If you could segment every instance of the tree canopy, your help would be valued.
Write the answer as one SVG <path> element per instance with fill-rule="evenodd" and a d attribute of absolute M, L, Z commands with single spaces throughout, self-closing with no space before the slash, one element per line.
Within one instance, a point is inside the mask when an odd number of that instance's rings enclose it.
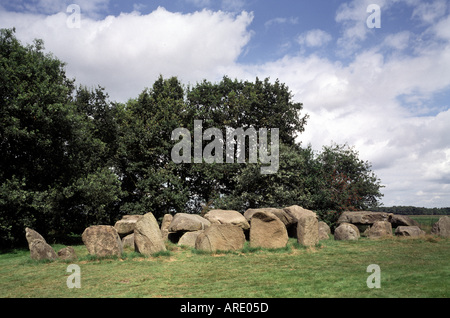
<path fill-rule="evenodd" d="M 294 101 L 289 88 L 278 80 L 256 78 L 254 82 L 231 79 L 225 75 L 219 83 L 204 81 L 185 87 L 176 76 L 166 79 L 161 76 L 138 96 L 123 103 L 111 102 L 103 87 L 75 86 L 75 81 L 66 77 L 64 63 L 52 55 L 44 53 L 43 41 L 35 40 L 33 44 L 24 46 L 15 37 L 14 30 L 2 29 L 0 35 L 0 179 L 0 239 L 2 247 L 24 244 L 24 228 L 28 226 L 36 229 L 52 241 L 63 241 L 74 235 L 78 235 L 88 226 L 96 224 L 113 224 L 121 215 L 151 212 L 159 219 L 166 213 L 203 213 L 212 208 L 235 209 L 243 213 L 247 208 L 264 207 L 282 207 L 295 204 L 317 211 L 322 218 L 332 225 L 341 211 L 375 208 L 379 205 L 381 182 L 371 170 L 370 164 L 359 159 L 357 151 L 345 145 L 331 145 L 317 152 L 296 142 L 296 138 L 305 130 L 308 116 L 302 113 L 303 105 Z M 171 156 L 172 149 L 178 141 L 171 138 L 174 129 L 183 128 L 189 130 L 192 143 L 199 142 L 203 150 L 212 141 L 202 137 L 200 141 L 194 140 L 194 121 L 202 121 L 202 133 L 213 127 L 225 137 L 230 128 L 241 128 L 245 131 L 265 129 L 279 129 L 279 166 L 276 173 L 261 174 L 262 161 L 250 162 L 249 136 L 245 137 L 244 163 L 193 163 L 175 163 Z M 266 138 L 274 140 L 272 130 Z M 237 156 L 237 141 L 233 146 Z"/>

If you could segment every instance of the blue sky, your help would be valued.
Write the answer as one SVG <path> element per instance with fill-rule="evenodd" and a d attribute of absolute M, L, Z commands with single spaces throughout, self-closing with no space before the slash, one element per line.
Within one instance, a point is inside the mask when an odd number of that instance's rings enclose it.
<path fill-rule="evenodd" d="M 157 0 L 149 1 L 95 0 L 46 0 L 18 1 L 0 0 L 0 27 L 16 27 L 18 39 L 27 44 L 35 38 L 43 38 L 47 50 L 67 63 L 67 74 L 81 84 L 105 87 L 112 100 L 121 101 L 136 97 L 161 74 L 166 77 L 177 76 L 187 85 L 203 80 L 218 81 L 224 75 L 245 80 L 269 77 L 273 80 L 277 78 L 289 86 L 296 101 L 303 102 L 305 111 L 310 117 L 305 132 L 299 136 L 299 141 L 319 151 L 323 145 L 347 143 L 359 151 L 361 158 L 372 163 L 373 169 L 385 186 L 383 204 L 388 205 L 411 205 L 431 207 L 450 206 L 450 78 L 450 2 L 445 0 L 320 0 L 316 1 L 220 0 Z M 369 28 L 365 22 L 371 13 L 366 10 L 371 3 L 380 7 L 381 28 Z M 67 22 L 74 15 L 66 9 L 71 4 L 77 4 L 81 11 L 79 28 Z"/>

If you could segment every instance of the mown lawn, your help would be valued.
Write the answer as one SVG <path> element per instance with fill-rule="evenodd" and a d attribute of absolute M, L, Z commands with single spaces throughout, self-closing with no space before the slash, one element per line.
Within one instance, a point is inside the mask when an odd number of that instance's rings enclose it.
<path fill-rule="evenodd" d="M 38 262 L 30 259 L 28 250 L 18 250 L 0 255 L 0 297 L 224 297 L 228 298 L 255 297 L 450 297 L 450 240 L 431 236 L 422 239 L 396 238 L 373 240 L 362 238 L 358 242 L 326 240 L 321 242 L 317 248 L 307 249 L 299 246 L 294 239 L 290 239 L 287 249 L 267 250 L 246 248 L 242 251 L 231 253 L 199 253 L 194 250 L 167 243 L 170 252 L 158 256 L 145 258 L 128 249 L 120 259 L 97 259 L 88 255 L 84 245 L 74 246 L 79 259 L 72 262 L 57 261 L 53 262 Z M 371 289 L 367 287 L 366 281 L 370 274 L 365 271 L 370 264 L 379 264 L 381 271 L 381 289 Z M 71 273 L 67 272 L 67 266 L 72 263 L 79 265 L 81 270 L 81 288 L 68 289 L 66 282 Z M 57 250 L 64 246 L 53 246 Z"/>

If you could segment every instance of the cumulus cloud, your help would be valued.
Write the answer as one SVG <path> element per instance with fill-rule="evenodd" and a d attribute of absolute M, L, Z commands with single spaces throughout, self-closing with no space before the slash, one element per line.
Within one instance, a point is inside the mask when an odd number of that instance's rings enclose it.
<path fill-rule="evenodd" d="M 172 13 L 161 7 L 146 16 L 136 12 L 107 17 L 102 20 L 95 20 L 81 15 L 81 28 L 67 28 L 68 14 L 62 12 L 48 16 L 20 13 L 0 12 L 1 26 L 16 27 L 18 36 L 22 40 L 29 43 L 35 38 L 42 38 L 47 49 L 68 63 L 68 75 L 76 78 L 78 82 L 88 85 L 103 85 L 114 99 L 123 101 L 136 96 L 143 88 L 152 84 L 159 74 L 166 76 L 177 76 L 186 81 L 193 81 L 217 76 L 217 68 L 234 63 L 251 37 L 251 33 L 247 29 L 253 18 L 252 14 L 245 12 L 235 14 L 205 10 L 190 14 Z"/>
<path fill-rule="evenodd" d="M 353 59 L 346 65 L 315 54 L 305 55 L 287 55 L 278 60 L 251 66 L 236 67 L 228 71 L 239 77 L 249 78 L 253 76 L 279 78 L 289 86 L 297 100 L 304 103 L 304 111 L 310 115 L 305 132 L 298 137 L 303 144 L 310 144 L 317 150 L 333 142 L 352 145 L 358 150 L 362 159 L 370 161 L 375 171 L 386 186 L 384 201 L 387 205 L 448 206 L 448 196 L 450 185 L 450 101 L 445 102 L 439 107 L 428 105 L 434 95 L 450 88 L 450 41 L 448 34 L 450 17 L 444 17 L 420 34 L 413 36 L 410 31 L 403 31 L 385 36 L 381 44 L 355 51 Z M 411 49 L 416 41 L 422 42 L 411 55 Z M 397 54 L 386 54 L 385 48 L 395 49 Z M 308 31 L 301 36 L 306 45 Z M 405 104 L 405 97 L 410 101 Z"/>
<path fill-rule="evenodd" d="M 146 15 L 135 12 L 98 19 L 92 16 L 106 1 L 98 0 L 90 10 L 91 16 L 82 12 L 81 28 L 68 28 L 66 22 L 69 14 L 64 11 L 50 13 L 25 11 L 21 13 L 0 10 L 1 27 L 16 27 L 18 37 L 25 43 L 29 43 L 35 38 L 43 38 L 47 49 L 66 62 L 68 75 L 76 78 L 79 83 L 105 86 L 113 100 L 124 101 L 139 94 L 143 88 L 152 84 L 159 74 L 177 76 L 186 83 L 199 81 L 205 78 L 212 81 L 219 80 L 224 74 L 241 79 L 254 80 L 256 76 L 278 78 L 289 86 L 296 100 L 304 103 L 304 111 L 310 115 L 306 130 L 298 139 L 304 144 L 311 143 L 316 150 L 332 142 L 354 144 L 362 159 L 370 161 L 376 173 L 386 185 L 384 203 L 389 205 L 447 206 L 450 184 L 450 102 L 429 106 L 429 102 L 435 94 L 450 89 L 450 15 L 444 12 L 441 0 L 420 7 L 417 0 L 404 0 L 416 8 L 411 18 L 422 22 L 426 29 L 418 35 L 409 30 L 402 30 L 385 36 L 382 41 L 367 47 L 361 45 L 371 31 L 366 26 L 366 7 L 374 1 L 354 1 L 342 4 L 336 13 L 336 21 L 341 28 L 336 49 L 352 54 L 344 63 L 313 53 L 306 55 L 303 51 L 286 55 L 279 59 L 257 64 L 241 64 L 237 62 L 253 34 L 249 27 L 253 20 L 253 14 L 244 11 L 239 14 L 206 10 L 189 14 L 175 13 L 160 8 Z M 330 44 L 333 39 L 325 30 L 313 29 L 297 35 L 298 44 L 311 48 L 320 48 Z M 266 22 L 266 27 L 282 23 L 294 24 L 299 21 L 293 18 L 273 18 Z M 384 10 L 394 4 L 394 0 L 377 1 Z M 206 0 L 190 0 L 202 4 Z"/>
<path fill-rule="evenodd" d="M 432 33 L 436 35 L 438 37 L 445 40 L 450 41 L 450 15 L 445 18 L 442 19 L 433 26 L 431 27 Z"/>
<path fill-rule="evenodd" d="M 373 4 L 373 0 L 355 0 L 341 4 L 336 14 L 335 21 L 343 26 L 342 36 L 336 41 L 340 49 L 338 52 L 342 56 L 349 56 L 357 50 L 361 48 L 361 42 L 365 40 L 367 36 L 371 31 L 367 26 L 366 21 L 369 15 L 367 9 L 369 5 Z M 387 10 L 392 4 L 392 0 L 379 0 L 376 4 L 383 10 Z"/>
<path fill-rule="evenodd" d="M 298 43 L 301 45 L 305 45 L 308 47 L 320 47 L 326 44 L 330 41 L 332 40 L 332 38 L 330 34 L 322 30 L 318 29 L 314 29 L 309 31 L 302 34 L 298 37 Z"/>
<path fill-rule="evenodd" d="M 221 6 L 222 10 L 233 12 L 237 12 L 241 10 L 245 7 L 246 3 L 244 0 L 222 0 Z"/>
<path fill-rule="evenodd" d="M 410 38 L 411 36 L 411 32 L 407 31 L 403 31 L 398 33 L 397 33 L 386 36 L 383 42 L 384 45 L 388 47 L 393 48 L 397 50 L 401 50 L 406 49 L 409 45 Z"/>
<path fill-rule="evenodd" d="M 431 24 L 435 22 L 446 14 L 447 4 L 446 0 L 436 0 L 431 2 L 424 2 L 418 3 L 413 12 L 412 17 L 426 24 Z"/>
<path fill-rule="evenodd" d="M 271 27 L 272 25 L 283 24 L 289 24 L 293 25 L 298 24 L 298 18 L 296 17 L 288 17 L 290 18 L 284 17 L 275 17 L 277 18 L 273 18 L 265 22 L 264 26 L 267 28 Z"/>

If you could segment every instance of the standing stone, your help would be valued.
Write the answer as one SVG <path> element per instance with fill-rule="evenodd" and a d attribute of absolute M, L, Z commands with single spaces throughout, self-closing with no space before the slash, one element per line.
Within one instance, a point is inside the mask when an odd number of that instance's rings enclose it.
<path fill-rule="evenodd" d="M 31 244 L 33 240 L 40 240 L 46 243 L 46 240 L 36 231 L 27 227 L 25 229 L 26 234 L 25 234 L 28 244 L 29 248 L 31 248 Z"/>
<path fill-rule="evenodd" d="M 168 240 L 169 231 L 169 227 L 173 219 L 173 216 L 170 214 L 165 214 L 162 221 L 161 226 L 161 234 L 164 241 L 167 240 Z"/>
<path fill-rule="evenodd" d="M 358 229 L 355 225 L 348 223 L 342 223 L 335 229 L 334 236 L 335 240 L 358 240 L 360 236 L 360 233 Z"/>
<path fill-rule="evenodd" d="M 82 235 L 83 242 L 88 250 L 89 254 L 96 255 L 100 257 L 111 256 L 116 256 L 120 257 L 123 251 L 122 244 L 121 240 L 116 230 L 113 226 L 103 225 L 99 225 L 86 228 Z"/>
<path fill-rule="evenodd" d="M 287 225 L 288 234 L 290 237 L 294 237 L 298 239 L 298 230 L 297 226 L 298 224 L 298 220 L 303 217 L 312 216 L 317 218 L 317 214 L 311 210 L 305 209 L 297 205 L 293 205 L 285 208 L 282 210 L 292 219 L 291 224 Z"/>
<path fill-rule="evenodd" d="M 156 220 L 152 213 L 147 213 L 140 218 L 136 223 L 134 231 L 135 250 L 140 253 L 149 256 L 154 253 L 161 251 L 165 251 L 166 249 L 161 233 L 160 229 Z"/>
<path fill-rule="evenodd" d="M 251 219 L 250 236 L 250 246 L 254 247 L 273 248 L 280 248 L 285 247 L 288 241 L 288 236 L 286 228 L 282 221 L 271 212 L 266 212 L 260 211 L 255 213 L 254 213 Z"/>
<path fill-rule="evenodd" d="M 329 235 L 331 234 L 331 230 L 327 223 L 323 222 L 325 221 L 320 221 L 319 223 L 318 221 L 319 233 L 319 240 L 324 240 L 329 239 Z"/>
<path fill-rule="evenodd" d="M 318 221 L 315 215 L 305 215 L 298 218 L 297 229 L 297 240 L 299 244 L 306 246 L 314 246 L 319 243 L 319 232 Z"/>
<path fill-rule="evenodd" d="M 395 235 L 397 236 L 401 236 L 418 237 L 424 235 L 425 235 L 425 231 L 421 230 L 418 226 L 398 226 L 395 231 Z"/>
<path fill-rule="evenodd" d="M 450 217 L 448 216 L 442 216 L 444 217 L 440 217 L 440 218 L 432 227 L 431 233 L 437 235 L 444 237 L 450 237 Z"/>
<path fill-rule="evenodd" d="M 390 222 L 384 221 L 376 221 L 372 226 L 367 229 L 364 233 L 365 236 L 371 238 L 377 238 L 389 236 L 393 236 L 392 231 L 392 226 Z"/>
<path fill-rule="evenodd" d="M 229 224 L 212 224 L 210 227 L 199 234 L 196 240 L 195 244 L 195 248 L 200 250 L 212 252 L 217 251 L 233 251 L 238 250 L 243 248 L 245 241 L 245 236 L 242 228 L 235 225 Z"/>
<path fill-rule="evenodd" d="M 304 216 L 313 216 L 317 217 L 316 213 L 310 210 L 306 209 L 303 208 L 297 205 L 293 205 L 285 208 L 283 210 L 294 219 L 294 224 L 295 222 L 295 221 Z"/>
<path fill-rule="evenodd" d="M 38 232 L 34 230 L 27 227 L 25 228 L 26 236 L 30 252 L 30 257 L 35 260 L 54 260 L 58 258 L 58 257 L 54 250 Z"/>
<path fill-rule="evenodd" d="M 57 255 L 51 246 L 45 242 L 39 239 L 36 239 L 31 242 L 30 251 L 30 255 L 32 259 L 37 260 L 55 260 L 58 258 Z"/>

